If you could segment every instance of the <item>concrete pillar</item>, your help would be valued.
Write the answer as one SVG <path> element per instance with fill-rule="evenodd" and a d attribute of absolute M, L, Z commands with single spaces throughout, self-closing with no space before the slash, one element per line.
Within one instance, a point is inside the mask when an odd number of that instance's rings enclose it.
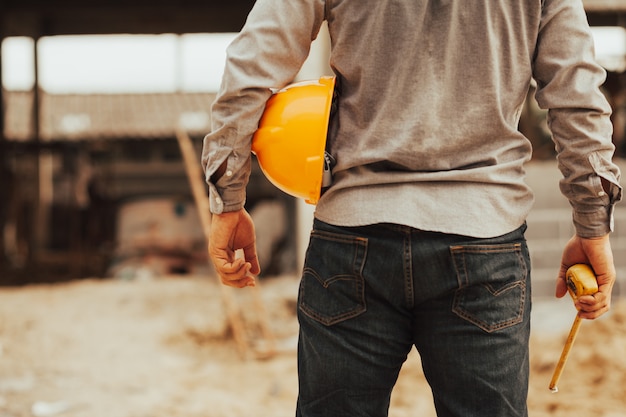
<path fill-rule="evenodd" d="M 7 155 L 6 144 L 4 134 L 5 117 L 3 90 L 4 92 L 2 69 L 2 46 L 3 36 L 1 36 L 2 31 L 0 26 L 0 273 L 3 269 L 6 261 L 6 253 L 4 241 L 5 225 L 6 225 L 8 206 L 8 189 L 7 185 L 8 179 Z"/>

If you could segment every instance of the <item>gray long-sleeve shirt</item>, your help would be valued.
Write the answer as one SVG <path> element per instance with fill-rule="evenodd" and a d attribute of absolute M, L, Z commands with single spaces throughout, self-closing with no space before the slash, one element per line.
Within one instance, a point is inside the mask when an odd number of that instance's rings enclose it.
<path fill-rule="evenodd" d="M 531 143 L 516 129 L 532 78 L 538 83 L 536 98 L 541 108 L 546 108 L 563 178 L 560 188 L 573 207 L 573 219 L 578 234 L 583 237 L 601 236 L 611 230 L 613 204 L 621 198 L 618 169 L 611 161 L 614 148 L 611 141 L 610 107 L 600 91 L 606 73 L 594 60 L 593 42 L 581 0 L 257 0 L 241 33 L 229 47 L 223 82 L 212 110 L 212 132 L 205 137 L 202 161 L 209 185 L 213 213 L 242 208 L 249 174 L 250 142 L 272 88 L 283 87 L 295 78 L 323 21 L 327 19 L 331 40 L 331 64 L 339 85 L 337 109 L 328 135 L 328 149 L 337 162 L 333 170 L 333 185 L 321 197 L 314 216 L 332 224 L 350 226 L 387 222 L 411 226 L 419 229 L 481 237 L 501 235 L 521 226 L 531 208 L 534 196 L 524 181 L 524 164 L 531 158 Z M 214 185 L 209 179 L 226 160 L 226 173 Z"/>

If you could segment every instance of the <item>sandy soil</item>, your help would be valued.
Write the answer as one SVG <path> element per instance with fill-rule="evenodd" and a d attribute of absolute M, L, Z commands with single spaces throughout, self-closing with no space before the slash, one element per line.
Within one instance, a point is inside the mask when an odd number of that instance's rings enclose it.
<path fill-rule="evenodd" d="M 264 347 L 257 342 L 244 360 L 238 351 L 223 308 L 221 289 L 210 279 L 195 277 L 163 277 L 143 280 L 85 280 L 62 284 L 0 289 L 0 417 L 178 417 L 273 417 L 292 416 L 297 393 L 295 356 L 297 327 L 294 311 L 297 282 L 292 276 L 264 280 L 261 292 L 276 341 L 276 354 L 269 358 L 256 358 Z M 547 324 L 549 317 L 534 317 L 538 325 L 532 341 L 532 369 L 529 405 L 532 417 L 563 416 L 626 417 L 626 302 L 617 303 L 607 317 L 594 322 L 584 322 L 560 383 L 558 394 L 551 394 L 547 387 L 573 317 L 573 311 L 562 315 L 568 321 L 555 327 Z M 434 417 L 431 396 L 420 368 L 417 354 L 413 353 L 402 372 L 393 397 L 390 412 L 391 417 Z M 250 340 L 258 340 L 261 334 L 252 290 L 230 292 L 244 309 Z M 558 309 L 574 308 L 565 300 Z"/>

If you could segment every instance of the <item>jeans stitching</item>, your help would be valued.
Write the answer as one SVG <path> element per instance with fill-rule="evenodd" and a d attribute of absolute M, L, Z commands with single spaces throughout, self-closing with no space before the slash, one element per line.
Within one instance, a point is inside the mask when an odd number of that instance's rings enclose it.
<path fill-rule="evenodd" d="M 452 246 L 450 249 L 453 263 L 457 272 L 457 280 L 459 284 L 453 303 L 453 312 L 462 318 L 472 323 L 478 327 L 489 333 L 509 327 L 518 324 L 523 321 L 523 314 L 526 303 L 526 295 L 527 287 L 525 279 L 527 277 L 528 269 L 522 254 L 522 243 L 510 243 L 508 244 L 480 245 L 461 246 L 463 245 Z M 491 294 L 497 295 L 512 290 L 518 286 L 520 289 L 519 302 L 516 315 L 508 320 L 492 324 L 487 323 L 476 316 L 466 311 L 461 305 L 461 295 L 460 291 L 468 285 L 469 281 L 465 257 L 464 255 L 473 253 L 512 253 L 517 256 L 522 272 L 522 279 L 515 281 L 496 291 L 490 283 L 480 284 L 488 290 Z"/>
<path fill-rule="evenodd" d="M 354 291 L 353 296 L 355 305 L 351 306 L 345 311 L 341 311 L 334 314 L 324 314 L 319 312 L 304 302 L 306 294 L 305 285 L 300 284 L 300 293 L 299 308 L 304 314 L 325 325 L 329 326 L 357 316 L 366 311 L 365 299 L 363 270 L 367 252 L 367 239 L 359 237 L 347 237 L 338 235 L 331 232 L 318 231 L 314 230 L 311 235 L 311 240 L 316 239 L 320 239 L 350 245 L 354 253 L 352 261 L 350 274 L 345 273 L 334 275 L 324 280 L 317 271 L 310 267 L 303 268 L 303 284 L 306 274 L 314 277 L 324 288 L 328 288 L 332 284 L 342 280 L 351 281 L 354 285 Z"/>

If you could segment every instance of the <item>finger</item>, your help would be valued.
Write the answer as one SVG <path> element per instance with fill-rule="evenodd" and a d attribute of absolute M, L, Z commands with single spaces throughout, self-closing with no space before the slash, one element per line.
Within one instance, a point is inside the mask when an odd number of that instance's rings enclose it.
<path fill-rule="evenodd" d="M 575 303 L 576 307 L 579 311 L 579 316 L 588 319 L 594 319 L 599 317 L 610 310 L 610 296 L 603 292 L 600 291 L 593 295 L 581 296 Z"/>
<path fill-rule="evenodd" d="M 250 273 L 257 276 L 260 272 L 260 266 L 256 249 L 256 245 L 253 244 L 243 249 L 243 256 L 246 262 L 250 263 Z"/>
<path fill-rule="evenodd" d="M 214 266 L 219 276 L 224 279 L 231 281 L 237 280 L 243 278 L 247 273 L 245 260 L 241 259 L 236 259 L 231 262 L 222 258 L 213 261 Z"/>
<path fill-rule="evenodd" d="M 220 277 L 222 284 L 228 286 L 236 288 L 239 288 L 252 287 L 256 285 L 256 282 L 254 278 L 250 276 L 249 276 L 244 277 L 244 278 L 236 280 L 231 280 Z"/>
<path fill-rule="evenodd" d="M 255 242 L 244 248 L 239 249 L 235 251 L 235 258 L 239 260 L 245 261 L 248 266 L 249 264 L 249 273 L 253 275 L 258 275 L 260 272 L 260 266 L 257 255 Z"/>
<path fill-rule="evenodd" d="M 603 307 L 596 310 L 590 311 L 579 310 L 578 316 L 584 319 L 593 320 L 598 318 L 610 310 L 609 309 L 608 307 Z"/>
<path fill-rule="evenodd" d="M 252 265 L 244 259 L 243 254 L 239 257 L 239 251 L 234 252 L 223 249 L 215 249 L 210 253 L 213 264 L 222 284 L 237 288 L 241 288 L 249 286 L 255 286 L 256 282 L 254 278 L 251 274 Z"/>
<path fill-rule="evenodd" d="M 224 277 L 229 280 L 235 280 L 243 278 L 248 272 L 248 268 L 245 261 L 242 259 L 237 259 L 232 262 L 219 262 L 215 264 L 217 272 L 220 276 Z"/>
<path fill-rule="evenodd" d="M 567 292 L 566 276 L 567 268 L 562 264 L 560 268 L 558 276 L 556 282 L 555 296 L 558 298 L 562 298 Z"/>
<path fill-rule="evenodd" d="M 230 259 L 226 257 L 222 256 L 211 256 L 214 265 L 217 271 L 221 274 L 237 274 L 245 264 L 245 261 L 242 259 Z"/>
<path fill-rule="evenodd" d="M 250 269 L 251 265 L 242 261 L 244 260 L 237 260 L 237 263 L 241 263 L 241 267 L 233 272 L 218 272 L 221 282 L 225 285 L 238 288 L 242 288 L 248 286 L 255 286 L 255 281 L 254 277 L 250 273 Z"/>

